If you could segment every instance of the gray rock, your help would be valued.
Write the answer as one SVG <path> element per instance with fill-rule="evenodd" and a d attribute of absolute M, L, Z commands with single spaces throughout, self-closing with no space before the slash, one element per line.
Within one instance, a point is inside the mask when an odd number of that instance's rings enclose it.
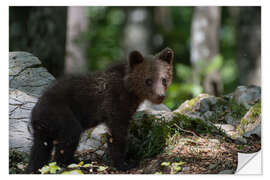
<path fill-rule="evenodd" d="M 210 104 L 208 100 L 207 99 L 206 97 L 204 100 L 203 98 L 200 102 L 200 112 L 202 112 L 203 113 L 208 111 L 209 113 L 210 108 Z"/>
<path fill-rule="evenodd" d="M 229 124 L 215 124 L 215 126 L 225 131 L 225 132 L 234 131 L 235 129 L 235 127 Z"/>
<path fill-rule="evenodd" d="M 25 152 L 30 152 L 30 150 L 32 143 L 32 139 L 31 135 L 29 131 L 29 119 L 31 112 L 32 109 L 37 101 L 37 98 L 29 95 L 19 90 L 10 89 L 9 92 L 9 148 L 10 148 Z"/>
<path fill-rule="evenodd" d="M 77 150 L 78 151 L 90 150 L 95 151 L 99 154 L 104 154 L 104 153 L 103 149 L 107 147 L 106 140 L 106 135 L 108 131 L 107 127 L 103 124 L 102 124 L 94 128 L 89 130 L 83 133 L 81 136 L 80 142 L 78 147 Z"/>
<path fill-rule="evenodd" d="M 195 111 L 200 112 L 200 107 L 201 109 L 200 105 L 201 107 L 200 103 L 203 99 L 211 97 L 207 94 L 201 94 L 197 96 L 197 97 L 190 100 L 187 100 L 183 103 L 173 112 L 177 112 L 181 114 L 189 113 Z M 208 101 L 205 101 L 205 103 L 202 108 L 202 111 L 207 111 L 205 110 L 209 109 Z"/>
<path fill-rule="evenodd" d="M 225 116 L 225 120 L 227 123 L 235 126 L 238 125 L 240 120 L 237 120 L 233 118 L 230 114 L 229 114 Z"/>
<path fill-rule="evenodd" d="M 164 111 L 171 112 L 171 111 L 168 107 L 163 104 L 154 104 L 147 100 L 146 100 L 138 107 L 137 111 Z"/>
<path fill-rule="evenodd" d="M 11 88 L 20 90 L 27 93 L 27 94 L 35 96 L 40 96 L 45 88 L 51 83 L 51 81 L 55 79 L 44 67 L 42 67 L 41 61 L 36 57 L 29 53 L 25 52 L 10 52 L 9 55 L 9 87 Z"/>
<path fill-rule="evenodd" d="M 208 119 L 209 120 L 214 118 L 215 117 L 215 113 L 211 111 L 208 111 L 203 114 L 204 119 Z"/>
<path fill-rule="evenodd" d="M 261 124 L 257 125 L 259 126 L 256 126 L 252 129 L 248 131 L 243 134 L 244 137 L 248 137 L 253 134 L 255 134 L 259 136 L 260 138 L 261 136 Z"/>
<path fill-rule="evenodd" d="M 225 132 L 226 135 L 230 137 L 232 137 L 236 134 L 237 134 L 236 130 L 234 126 L 229 124 L 215 124 L 216 127 L 220 129 L 224 132 Z"/>
<path fill-rule="evenodd" d="M 241 120 L 240 123 L 237 128 L 239 132 L 238 132 L 240 136 L 248 137 L 253 134 L 255 134 L 261 137 L 261 108 L 259 104 L 257 103 L 256 105 L 252 106 L 249 110 Z"/>
<path fill-rule="evenodd" d="M 236 137 L 234 140 L 235 143 L 238 144 L 247 144 L 247 140 L 245 138 L 241 137 Z"/>
<path fill-rule="evenodd" d="M 258 86 L 251 85 L 249 86 L 241 86 L 237 87 L 235 91 L 234 90 L 233 98 L 237 104 L 241 105 L 247 109 L 251 108 L 250 107 L 261 99 L 261 88 Z"/>

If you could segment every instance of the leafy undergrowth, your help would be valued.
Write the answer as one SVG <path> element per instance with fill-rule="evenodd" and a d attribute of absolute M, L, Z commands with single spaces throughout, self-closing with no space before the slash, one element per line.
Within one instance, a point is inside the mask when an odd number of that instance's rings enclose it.
<path fill-rule="evenodd" d="M 220 172 L 220 171 L 229 169 L 235 171 L 237 167 L 237 152 L 247 153 L 256 152 L 261 148 L 260 138 L 255 136 L 249 137 L 247 145 L 242 145 L 236 144 L 220 135 L 216 135 L 206 134 L 198 136 L 191 133 L 183 132 L 170 137 L 170 143 L 165 146 L 163 152 L 153 157 L 141 160 L 137 167 L 127 171 L 119 171 L 112 167 L 106 158 L 97 155 L 93 156 L 91 152 L 84 152 L 76 155 L 78 160 L 84 160 L 77 164 L 72 164 L 64 168 L 58 167 L 54 162 L 43 167 L 40 172 L 46 174 L 215 174 Z M 27 164 L 25 162 L 27 159 L 25 155 L 16 153 L 13 151 L 10 155 L 10 174 L 23 173 L 24 170 Z"/>
<path fill-rule="evenodd" d="M 12 149 L 10 150 L 9 151 L 9 173 L 12 174 L 23 174 L 27 165 L 27 164 L 29 160 L 28 154 L 26 153 L 20 152 Z"/>

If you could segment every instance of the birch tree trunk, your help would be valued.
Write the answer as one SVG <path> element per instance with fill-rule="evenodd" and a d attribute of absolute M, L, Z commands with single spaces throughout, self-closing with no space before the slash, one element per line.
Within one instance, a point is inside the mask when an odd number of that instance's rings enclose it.
<path fill-rule="evenodd" d="M 126 56 L 133 50 L 138 50 L 144 54 L 149 54 L 151 50 L 152 44 L 152 25 L 151 27 L 152 21 L 152 15 L 149 10 L 149 8 L 141 7 L 128 7 L 126 13 L 127 18 L 124 31 L 124 38 L 123 42 L 125 54 Z"/>
<path fill-rule="evenodd" d="M 202 83 L 200 79 L 200 74 L 203 69 L 198 64 L 199 61 L 205 61 L 204 64 L 208 65 L 219 52 L 218 32 L 220 25 L 221 11 L 220 7 L 194 7 L 194 13 L 192 23 L 191 47 L 191 61 L 194 71 L 194 83 L 197 85 L 203 85 L 204 92 L 214 95 L 218 95 L 222 93 L 223 89 L 223 85 L 220 76 L 219 72 L 216 70 L 212 72 L 207 74 Z"/>
<path fill-rule="evenodd" d="M 82 38 L 82 33 L 83 33 L 87 30 L 88 24 L 87 11 L 87 7 L 68 7 L 67 14 L 68 14 L 67 23 L 67 41 L 66 50 L 67 54 L 66 57 L 65 70 L 65 74 L 78 73 L 83 73 L 87 71 L 87 65 L 85 57 L 85 52 L 87 44 L 86 43 Z"/>

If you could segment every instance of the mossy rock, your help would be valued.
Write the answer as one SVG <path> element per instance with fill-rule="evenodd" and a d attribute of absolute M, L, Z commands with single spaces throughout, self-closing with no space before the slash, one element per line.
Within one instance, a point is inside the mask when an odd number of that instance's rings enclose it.
<path fill-rule="evenodd" d="M 177 113 L 184 114 L 190 112 L 195 111 L 199 104 L 201 100 L 207 98 L 211 96 L 207 94 L 201 94 L 196 97 L 192 99 L 186 101 L 177 108 L 174 112 L 179 112 Z"/>
<path fill-rule="evenodd" d="M 191 131 L 197 134 L 204 133 L 223 133 L 210 122 L 206 122 L 202 119 L 198 118 L 194 118 L 183 114 L 177 113 L 157 111 L 156 113 L 142 112 L 136 113 L 135 117 L 130 126 L 129 135 L 128 156 L 134 159 L 140 159 L 149 158 L 154 156 L 164 151 L 167 146 L 171 143 L 170 139 L 177 134 L 182 133 L 187 131 L 185 130 Z"/>
<path fill-rule="evenodd" d="M 240 123 L 237 128 L 238 132 L 240 136 L 245 136 L 247 137 L 251 135 L 252 134 L 258 134 L 256 135 L 260 136 L 260 132 L 261 132 L 260 128 L 261 124 L 261 101 L 259 101 L 249 109 L 249 110 L 241 120 Z"/>

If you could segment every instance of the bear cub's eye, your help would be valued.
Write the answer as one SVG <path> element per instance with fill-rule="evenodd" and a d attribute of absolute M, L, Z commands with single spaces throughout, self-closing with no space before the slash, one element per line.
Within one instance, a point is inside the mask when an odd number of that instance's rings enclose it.
<path fill-rule="evenodd" d="M 165 86 L 167 86 L 167 80 L 164 78 L 162 78 L 162 84 Z"/>
<path fill-rule="evenodd" d="M 146 83 L 147 86 L 152 86 L 153 82 L 152 79 L 146 79 L 145 83 Z"/>

